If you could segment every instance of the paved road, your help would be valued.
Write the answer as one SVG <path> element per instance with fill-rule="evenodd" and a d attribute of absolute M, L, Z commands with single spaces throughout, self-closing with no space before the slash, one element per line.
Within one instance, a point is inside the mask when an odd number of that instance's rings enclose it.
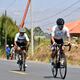
<path fill-rule="evenodd" d="M 60 77 L 60 76 L 59 74 L 57 78 L 54 78 L 52 77 L 51 68 L 50 64 L 40 63 L 36 62 L 38 63 L 29 61 L 27 63 L 27 66 L 28 64 L 26 72 L 22 72 L 18 71 L 19 69 L 18 68 L 18 64 L 17 66 L 16 61 L 10 61 L 4 60 L 0 60 L 0 80 L 61 80 Z M 80 80 L 80 68 L 68 67 L 68 72 L 65 80 Z"/>

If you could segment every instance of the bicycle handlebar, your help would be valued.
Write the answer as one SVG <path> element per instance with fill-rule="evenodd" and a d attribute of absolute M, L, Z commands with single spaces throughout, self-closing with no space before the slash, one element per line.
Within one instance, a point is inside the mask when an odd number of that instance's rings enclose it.
<path fill-rule="evenodd" d="M 69 51 L 71 50 L 71 44 L 68 44 L 63 46 L 69 46 L 68 52 Z"/>
<path fill-rule="evenodd" d="M 56 46 L 60 47 L 65 46 L 69 46 L 68 52 L 69 51 L 71 50 L 71 44 L 56 44 Z"/>

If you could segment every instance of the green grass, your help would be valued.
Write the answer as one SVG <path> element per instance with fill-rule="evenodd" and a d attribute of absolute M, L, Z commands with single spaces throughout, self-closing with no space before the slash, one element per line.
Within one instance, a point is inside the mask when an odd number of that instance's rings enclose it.
<path fill-rule="evenodd" d="M 4 48 L 0 48 L 0 56 L 1 58 L 4 54 L 5 56 L 5 49 Z"/>

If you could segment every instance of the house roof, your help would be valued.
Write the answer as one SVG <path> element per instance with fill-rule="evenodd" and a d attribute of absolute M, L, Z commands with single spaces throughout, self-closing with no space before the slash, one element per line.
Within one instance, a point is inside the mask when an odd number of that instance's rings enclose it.
<path fill-rule="evenodd" d="M 80 21 L 74 21 L 76 22 L 71 22 L 66 24 L 66 25 L 69 29 L 70 33 L 75 33 L 79 34 L 80 32 Z"/>

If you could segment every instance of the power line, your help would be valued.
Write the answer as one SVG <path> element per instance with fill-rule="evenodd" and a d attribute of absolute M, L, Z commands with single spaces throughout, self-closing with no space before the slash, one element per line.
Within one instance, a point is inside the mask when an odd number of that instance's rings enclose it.
<path fill-rule="evenodd" d="M 35 10 L 34 13 L 34 14 L 38 13 L 37 14 L 41 12 L 42 13 L 43 13 L 50 10 L 50 9 L 54 9 L 52 7 L 42 10 L 36 12 Z M 56 4 L 57 5 L 61 4 L 60 3 L 63 4 L 64 4 L 66 0 L 63 1 L 59 1 L 61 2 Z M 68 1 L 70 0 L 67 0 Z"/>
<path fill-rule="evenodd" d="M 69 16 L 74 12 L 75 12 L 80 9 L 80 7 L 76 8 L 76 9 L 72 11 L 68 14 L 62 17 L 64 17 L 64 18 Z M 52 22 L 48 23 L 40 26 L 46 26 L 54 24 L 54 22 Z"/>
<path fill-rule="evenodd" d="M 79 0 L 75 2 L 66 8 L 53 15 L 50 16 L 43 19 L 37 20 L 38 21 L 33 21 L 33 23 L 40 22 L 45 21 L 43 20 L 48 20 L 49 19 L 62 13 L 69 9 L 73 6 L 79 3 L 80 1 L 80 0 Z"/>
<path fill-rule="evenodd" d="M 74 12 L 75 12 L 80 9 L 80 7 L 78 7 L 78 8 L 72 11 L 68 14 L 63 17 L 68 17 L 69 16 Z"/>
<path fill-rule="evenodd" d="M 6 9 L 6 10 L 10 8 L 12 7 L 10 6 L 13 6 L 15 4 L 16 0 L 13 0 L 8 6 Z"/>
<path fill-rule="evenodd" d="M 63 16 L 63 18 L 70 16 L 73 12 L 78 12 L 76 11 L 80 9 L 80 7 L 79 7 L 73 10 L 68 14 Z M 40 26 L 47 26 L 52 25 L 56 22 L 49 22 L 51 23 L 45 22 L 48 24 L 44 24 Z"/>

